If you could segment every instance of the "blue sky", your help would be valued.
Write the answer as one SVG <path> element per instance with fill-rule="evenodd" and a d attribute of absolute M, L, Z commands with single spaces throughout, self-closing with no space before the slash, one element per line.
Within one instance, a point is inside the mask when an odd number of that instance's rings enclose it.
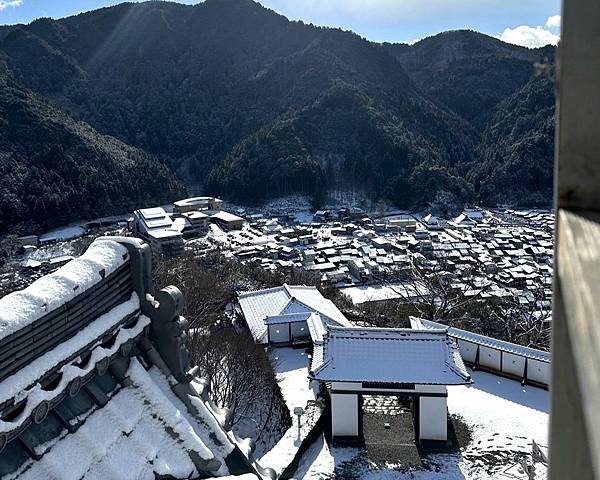
<path fill-rule="evenodd" d="M 353 31 L 373 41 L 411 42 L 446 30 L 468 28 L 499 37 L 509 42 L 533 47 L 558 41 L 559 27 L 560 0 L 259 0 L 262 4 L 290 18 L 320 25 L 339 27 Z M 36 18 L 46 16 L 54 19 L 121 2 L 115 0 L 0 0 L 0 24 L 28 23 Z M 178 3 L 198 4 L 198 0 L 182 0 Z"/>

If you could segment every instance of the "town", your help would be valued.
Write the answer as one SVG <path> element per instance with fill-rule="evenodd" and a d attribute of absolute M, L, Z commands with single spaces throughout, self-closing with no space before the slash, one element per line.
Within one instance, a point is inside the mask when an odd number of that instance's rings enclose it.
<path fill-rule="evenodd" d="M 408 303 L 426 303 L 441 295 L 475 302 L 480 301 L 510 306 L 512 316 L 527 317 L 525 328 L 530 330 L 534 322 L 538 334 L 528 342 L 539 348 L 547 348 L 551 318 L 553 235 L 554 216 L 550 211 L 466 209 L 454 219 L 447 220 L 428 215 L 398 213 L 367 215 L 359 208 L 348 207 L 300 215 L 303 222 L 298 222 L 293 213 L 275 217 L 261 212 L 248 214 L 238 207 L 235 214 L 225 211 L 221 199 L 199 197 L 175 202 L 170 212 L 160 207 L 138 210 L 129 222 L 130 231 L 151 244 L 155 254 L 180 255 L 186 250 L 202 255 L 214 251 L 243 263 L 257 265 L 264 270 L 287 272 L 296 269 L 313 273 L 321 284 L 335 286 L 356 304 L 375 304 L 390 300 Z"/>

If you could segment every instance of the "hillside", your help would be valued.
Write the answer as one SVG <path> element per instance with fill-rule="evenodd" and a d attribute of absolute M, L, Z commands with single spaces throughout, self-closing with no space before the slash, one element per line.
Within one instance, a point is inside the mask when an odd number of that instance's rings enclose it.
<path fill-rule="evenodd" d="M 95 129 L 152 154 L 191 183 L 203 183 L 207 192 L 251 203 L 298 191 L 320 197 L 330 188 L 355 188 L 404 206 L 424 206 L 440 191 L 448 191 L 463 201 L 475 202 L 481 197 L 477 185 L 469 183 L 476 168 L 493 153 L 492 135 L 484 134 L 503 109 L 516 103 L 502 103 L 520 93 L 533 78 L 533 65 L 549 53 L 512 46 L 473 31 L 448 32 L 411 45 L 373 44 L 352 33 L 293 22 L 249 0 L 208 0 L 193 7 L 167 2 L 125 3 L 56 21 L 45 19 L 11 29 L 0 42 L 0 48 L 18 80 Z M 527 117 L 536 116 L 538 105 L 525 102 Z M 552 157 L 538 159 L 545 172 L 551 172 Z M 531 181 L 518 191 L 531 199 Z M 429 188 L 419 188 L 424 180 Z"/>
<path fill-rule="evenodd" d="M 554 104 L 553 85 L 547 75 L 540 75 L 529 82 L 520 90 L 502 102 L 483 134 L 483 139 L 480 147 L 481 159 L 472 170 L 471 178 L 480 193 L 482 201 L 489 204 L 519 204 L 531 205 L 542 204 L 552 197 L 553 179 L 550 161 L 554 155 Z"/>
<path fill-rule="evenodd" d="M 183 194 L 184 190 L 167 169 L 147 154 L 110 137 L 101 135 L 85 123 L 75 121 L 63 112 L 53 107 L 40 97 L 20 85 L 0 65 L 0 233 L 13 232 L 29 232 L 61 225 L 73 220 L 125 212 L 145 204 L 171 200 Z"/>
<path fill-rule="evenodd" d="M 385 48 L 398 59 L 415 83 L 425 92 L 447 107 L 479 128 L 485 125 L 492 117 L 498 104 L 522 88 L 533 76 L 535 63 L 554 63 L 554 47 L 532 49 L 505 43 L 499 40 L 477 32 L 463 30 L 442 33 L 422 40 L 411 46 L 392 44 L 384 44 Z"/>

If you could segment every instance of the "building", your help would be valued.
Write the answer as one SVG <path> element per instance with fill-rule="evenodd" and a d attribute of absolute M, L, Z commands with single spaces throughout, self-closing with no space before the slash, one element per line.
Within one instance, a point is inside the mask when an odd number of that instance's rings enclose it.
<path fill-rule="evenodd" d="M 427 214 L 422 220 L 423 224 L 426 225 L 429 230 L 436 230 L 443 229 L 444 227 L 444 223 L 437 217 L 431 214 Z"/>
<path fill-rule="evenodd" d="M 171 218 L 162 207 L 153 207 L 134 211 L 132 228 L 134 235 L 148 242 L 151 246 L 153 252 L 158 255 L 171 256 L 176 256 L 183 253 L 183 243 L 182 226 L 174 224 Z"/>
<path fill-rule="evenodd" d="M 194 197 L 185 199 L 174 202 L 173 207 L 174 213 L 179 214 L 196 211 L 213 210 L 222 210 L 223 206 L 223 201 L 214 197 Z"/>
<path fill-rule="evenodd" d="M 465 213 L 461 213 L 460 215 L 453 220 L 453 222 L 456 226 L 460 227 L 469 228 L 473 228 L 477 226 L 477 222 Z"/>
<path fill-rule="evenodd" d="M 244 320 L 256 342 L 263 344 L 279 345 L 310 342 L 312 337 L 310 333 L 323 330 L 321 325 L 351 326 L 350 322 L 346 318 L 331 301 L 323 297 L 316 287 L 304 286 L 289 286 L 285 284 L 282 286 L 258 291 L 244 292 L 238 294 L 238 311 Z"/>
<path fill-rule="evenodd" d="M 220 211 L 210 216 L 212 222 L 216 224 L 224 230 L 228 231 L 233 230 L 238 230 L 242 228 L 244 221 L 244 219 L 225 211 Z"/>
<path fill-rule="evenodd" d="M 159 478 L 182 479 L 244 476 L 255 479 L 274 479 L 276 473 L 259 465 L 253 460 L 251 442 L 239 438 L 231 431 L 231 414 L 225 409 L 217 408 L 208 397 L 208 381 L 196 377 L 188 361 L 185 330 L 188 324 L 180 314 L 184 305 L 181 292 L 173 285 L 154 293 L 151 277 L 151 255 L 149 247 L 138 239 L 121 237 L 104 237 L 93 242 L 86 253 L 55 272 L 38 280 L 27 288 L 0 299 L 0 425 L 0 477 L 26 479 Z"/>
<path fill-rule="evenodd" d="M 327 388 L 331 404 L 331 430 L 333 443 L 359 443 L 361 439 L 362 396 L 367 395 L 405 397 L 412 397 L 415 437 L 419 442 L 446 442 L 448 437 L 447 426 L 448 422 L 446 401 L 448 385 L 462 385 L 473 383 L 462 361 L 456 343 L 449 338 L 445 329 L 425 330 L 342 327 L 328 326 L 322 342 L 314 344 L 313 360 L 310 369 L 310 378 Z"/>
<path fill-rule="evenodd" d="M 198 232 L 206 231 L 210 224 L 210 216 L 205 213 L 201 211 L 190 211 L 182 214 L 182 216 L 188 220 L 191 224 L 194 230 Z"/>

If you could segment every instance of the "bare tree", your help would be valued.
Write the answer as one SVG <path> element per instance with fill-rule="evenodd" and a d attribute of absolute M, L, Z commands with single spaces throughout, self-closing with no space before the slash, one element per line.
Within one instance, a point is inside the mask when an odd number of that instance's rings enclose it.
<path fill-rule="evenodd" d="M 187 253 L 178 259 L 161 259 L 155 262 L 154 273 L 155 285 L 159 288 L 168 285 L 177 285 L 184 295 L 186 305 L 184 313 L 192 329 L 210 326 L 218 322 L 223 314 L 226 306 L 234 298 L 235 292 L 220 281 L 215 274 L 206 268 L 197 256 L 191 253 Z"/>
<path fill-rule="evenodd" d="M 497 337 L 507 341 L 545 350 L 549 347 L 552 314 L 550 302 L 545 299 L 543 288 L 540 287 L 533 291 L 529 291 L 530 295 L 527 301 L 523 301 L 523 293 L 518 291 L 511 291 L 511 295 L 496 303 L 486 310 L 483 325 L 488 330 Z"/>
<path fill-rule="evenodd" d="M 448 264 L 449 260 L 447 256 L 439 256 L 435 262 L 418 262 L 412 259 L 410 271 L 395 277 L 390 275 L 384 283 L 400 297 L 412 302 L 419 315 L 430 320 L 446 322 L 450 322 L 464 316 L 472 304 L 480 298 L 480 288 L 474 284 L 475 273 L 465 269 L 462 276 L 452 272 Z"/>

